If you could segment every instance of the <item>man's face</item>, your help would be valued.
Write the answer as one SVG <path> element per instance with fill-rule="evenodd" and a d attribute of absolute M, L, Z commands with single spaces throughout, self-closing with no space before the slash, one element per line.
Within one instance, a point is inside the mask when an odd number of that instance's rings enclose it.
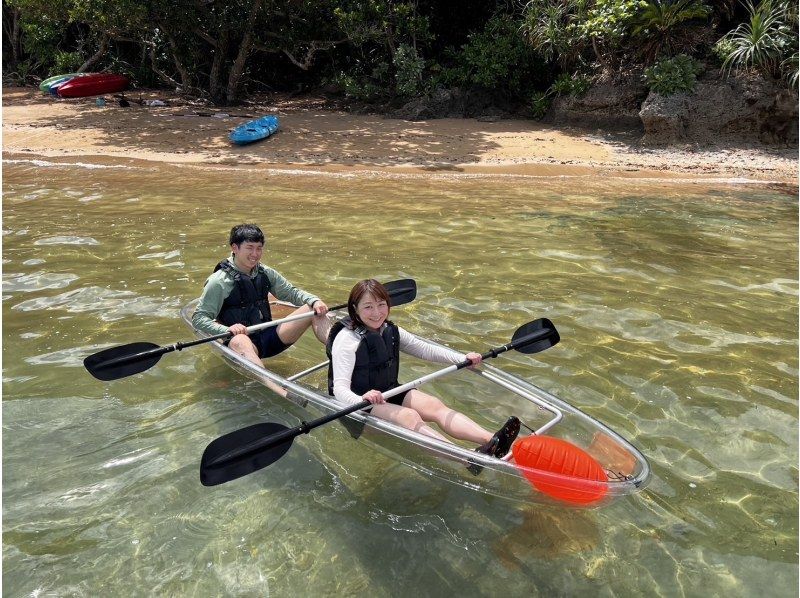
<path fill-rule="evenodd" d="M 232 244 L 231 248 L 234 255 L 234 261 L 239 268 L 245 271 L 249 271 L 256 267 L 262 257 L 263 249 L 263 243 L 247 242 L 240 244 Z"/>

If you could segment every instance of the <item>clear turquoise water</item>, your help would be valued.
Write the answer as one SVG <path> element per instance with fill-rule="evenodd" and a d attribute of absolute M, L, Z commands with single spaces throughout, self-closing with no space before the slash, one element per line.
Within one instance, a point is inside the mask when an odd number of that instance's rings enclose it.
<path fill-rule="evenodd" d="M 798 213 L 795 193 L 761 187 L 608 180 L 457 177 L 343 177 L 172 167 L 91 168 L 6 160 L 3 175 L 3 594 L 9 596 L 177 595 L 495 595 L 705 596 L 796 595 L 798 583 Z M 213 264 L 225 254 L 229 226 L 244 220 L 258 221 L 268 233 L 266 260 L 302 287 L 340 303 L 356 279 L 414 277 L 420 297 L 395 318 L 409 329 L 467 351 L 502 344 L 520 323 L 545 316 L 557 323 L 563 342 L 545 354 L 509 356 L 497 364 L 564 398 L 632 440 L 649 457 L 655 477 L 646 491 L 598 510 L 580 511 L 508 502 L 425 476 L 335 432 L 305 435 L 278 464 L 233 483 L 209 489 L 198 484 L 198 464 L 204 445 L 225 432 L 264 420 L 296 424 L 299 413 L 200 347 L 170 355 L 142 375 L 104 384 L 85 373 L 81 359 L 103 347 L 140 340 L 164 344 L 192 338 L 177 316 L 181 306 L 196 296 Z M 317 355 L 313 341 L 305 339 L 272 365 L 287 375 Z M 460 409 L 481 411 L 465 399 L 449 397 Z"/>

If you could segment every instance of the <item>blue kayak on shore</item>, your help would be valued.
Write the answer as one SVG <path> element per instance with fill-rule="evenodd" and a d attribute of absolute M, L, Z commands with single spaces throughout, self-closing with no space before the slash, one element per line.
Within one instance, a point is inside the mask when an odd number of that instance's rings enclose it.
<path fill-rule="evenodd" d="M 231 132 L 229 137 L 232 142 L 239 145 L 248 144 L 270 136 L 278 130 L 279 124 L 277 116 L 272 115 L 268 115 L 255 120 L 249 121 L 238 126 Z"/>

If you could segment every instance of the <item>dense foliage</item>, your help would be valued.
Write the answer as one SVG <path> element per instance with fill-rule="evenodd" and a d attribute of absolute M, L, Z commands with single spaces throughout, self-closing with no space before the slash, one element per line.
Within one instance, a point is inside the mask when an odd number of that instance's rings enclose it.
<path fill-rule="evenodd" d="M 699 67 L 696 61 L 686 55 L 682 54 L 671 58 L 664 59 L 645 69 L 644 75 L 649 89 L 665 96 L 681 92 L 688 92 L 694 89 Z"/>
<path fill-rule="evenodd" d="M 222 104 L 237 102 L 250 91 L 334 88 L 361 100 L 395 104 L 445 88 L 477 88 L 527 107 L 534 114 L 541 114 L 556 95 L 584 93 L 594 76 L 647 70 L 647 84 L 654 90 L 691 89 L 697 61 L 729 72 L 746 68 L 797 86 L 798 52 L 797 3 L 793 0 L 670 0 L 530 0 L 526 3 L 440 0 L 180 0 L 3 0 L 3 68 L 6 82 L 31 83 L 58 72 L 109 70 L 129 74 L 139 86 L 164 86 Z"/>

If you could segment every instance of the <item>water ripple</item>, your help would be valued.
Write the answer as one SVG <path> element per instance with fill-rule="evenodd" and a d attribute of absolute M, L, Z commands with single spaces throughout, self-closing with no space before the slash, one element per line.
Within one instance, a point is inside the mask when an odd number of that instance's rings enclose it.
<path fill-rule="evenodd" d="M 36 291 L 44 289 L 56 289 L 66 287 L 79 278 L 77 275 L 68 273 L 50 273 L 42 271 L 40 272 L 25 274 L 10 274 L 3 278 L 3 290 L 10 292 L 27 292 Z"/>
<path fill-rule="evenodd" d="M 180 303 L 177 299 L 169 299 L 159 300 L 149 297 L 143 297 L 131 291 L 117 291 L 95 286 L 91 286 L 70 291 L 51 297 L 44 297 L 24 301 L 11 308 L 22 312 L 41 310 L 49 310 L 60 308 L 72 313 L 99 312 L 100 319 L 104 321 L 115 321 L 131 315 L 154 317 L 174 318 Z"/>
<path fill-rule="evenodd" d="M 48 366 L 59 365 L 67 367 L 83 367 L 83 360 L 88 354 L 84 348 L 78 347 L 74 347 L 49 353 L 41 354 L 26 358 L 24 362 L 34 365 L 46 365 Z"/>
<path fill-rule="evenodd" d="M 747 293 L 753 291 L 763 290 L 772 291 L 776 293 L 797 296 L 800 291 L 798 288 L 798 281 L 796 280 L 781 278 L 777 278 L 768 283 L 762 284 L 737 285 L 727 281 L 721 280 L 709 280 L 708 283 L 736 290 L 743 293 Z"/>
<path fill-rule="evenodd" d="M 797 345 L 797 340 L 770 336 L 761 336 L 732 332 L 715 326 L 664 319 L 657 313 L 637 308 L 628 308 L 614 309 L 607 306 L 564 306 L 566 312 L 572 311 L 576 316 L 575 320 L 590 329 L 603 329 L 622 338 L 639 341 L 655 341 L 666 342 L 670 347 L 679 352 L 707 352 L 711 349 L 725 348 L 734 345 Z M 680 340 L 682 336 L 687 339 L 694 338 L 703 343 Z"/>
<path fill-rule="evenodd" d="M 34 242 L 34 245 L 40 246 L 47 245 L 99 245 L 100 243 L 95 239 L 90 237 L 68 236 L 54 236 L 41 239 Z"/>

